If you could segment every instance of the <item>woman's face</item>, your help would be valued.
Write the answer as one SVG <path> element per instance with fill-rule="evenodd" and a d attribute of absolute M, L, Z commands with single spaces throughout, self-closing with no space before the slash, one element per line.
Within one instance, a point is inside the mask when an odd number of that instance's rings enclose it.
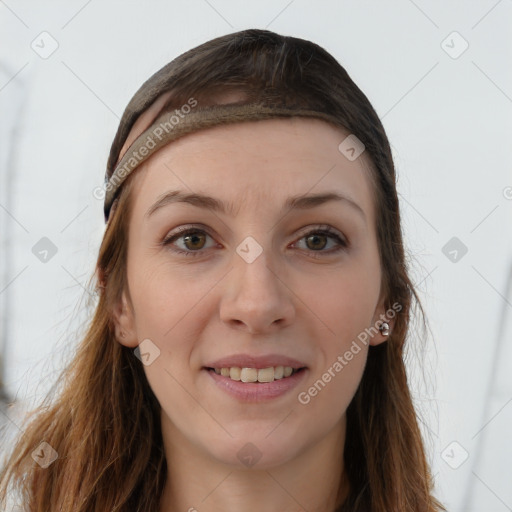
<path fill-rule="evenodd" d="M 381 275 L 375 226 L 375 215 L 365 153 L 351 161 L 337 148 L 348 134 L 318 119 L 293 118 L 249 122 L 220 126 L 188 135 L 161 149 L 136 171 L 134 178 L 134 201 L 129 230 L 128 269 L 129 294 L 123 296 L 124 307 L 116 308 L 116 324 L 126 335 L 120 342 L 140 351 L 148 381 L 161 406 L 164 439 L 214 460 L 239 466 L 272 467 L 300 456 L 334 432 L 344 433 L 346 410 L 362 377 L 368 348 L 357 336 L 376 324 L 384 311 L 381 299 Z M 367 339 L 372 345 L 385 340 L 379 332 Z M 348 199 L 333 199 L 334 194 Z"/>

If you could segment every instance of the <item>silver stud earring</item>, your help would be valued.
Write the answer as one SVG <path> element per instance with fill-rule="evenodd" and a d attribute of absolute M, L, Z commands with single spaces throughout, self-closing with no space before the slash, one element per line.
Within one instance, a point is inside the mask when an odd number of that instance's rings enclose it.
<path fill-rule="evenodd" d="M 384 322 L 380 325 L 379 329 L 382 335 L 384 336 L 388 336 L 390 333 L 390 327 L 388 323 L 386 322 Z"/>

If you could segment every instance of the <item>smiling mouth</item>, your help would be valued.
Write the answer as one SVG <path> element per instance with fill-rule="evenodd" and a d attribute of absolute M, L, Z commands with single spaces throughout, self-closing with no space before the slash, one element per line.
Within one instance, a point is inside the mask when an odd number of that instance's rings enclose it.
<path fill-rule="evenodd" d="M 206 368 L 206 370 L 214 372 L 219 375 L 226 377 L 232 380 L 247 383 L 268 383 L 277 380 L 285 379 L 296 373 L 303 371 L 306 367 L 298 368 L 294 368 L 287 366 L 277 366 L 258 369 L 254 368 L 242 368 L 238 367 L 220 368 Z"/>

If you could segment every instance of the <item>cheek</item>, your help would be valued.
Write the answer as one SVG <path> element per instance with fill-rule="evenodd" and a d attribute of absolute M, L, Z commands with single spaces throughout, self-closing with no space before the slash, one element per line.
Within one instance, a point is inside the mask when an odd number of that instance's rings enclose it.
<path fill-rule="evenodd" d="M 177 270 L 161 259 L 148 258 L 144 261 L 140 258 L 141 263 L 137 268 L 137 259 L 134 257 L 131 274 L 129 278 L 131 295 L 134 305 L 138 330 L 144 330 L 149 329 L 153 332 L 157 332 L 160 337 L 170 333 L 169 331 L 179 326 L 181 319 L 200 308 L 201 299 L 205 296 L 209 288 L 208 278 L 198 277 L 197 273 L 189 275 L 185 272 Z"/>
<path fill-rule="evenodd" d="M 354 345 L 338 352 L 328 363 L 325 367 L 312 372 L 311 376 L 303 386 L 297 398 L 301 405 L 316 404 L 325 412 L 337 414 L 343 412 L 350 402 L 362 377 L 366 361 L 368 350 L 367 346 Z M 329 402 L 334 409 L 325 407 L 325 402 Z"/>
<path fill-rule="evenodd" d="M 367 337 L 365 332 L 371 325 L 380 289 L 380 280 L 379 267 L 364 261 L 353 261 L 351 265 L 337 270 L 328 277 L 321 280 L 321 287 L 311 288 L 314 284 L 314 279 L 310 277 L 311 281 L 302 290 L 312 289 L 319 290 L 308 297 L 311 308 L 327 328 L 324 335 L 316 337 L 318 353 L 323 355 L 317 360 L 317 364 L 312 370 L 310 376 L 302 387 L 297 396 L 298 402 L 312 414 L 323 417 L 326 421 L 335 421 L 346 410 L 356 391 L 363 374 L 368 351 Z"/>
<path fill-rule="evenodd" d="M 371 268 L 356 263 L 325 275 L 319 280 L 311 276 L 301 284 L 302 292 L 301 296 L 304 302 L 322 321 L 331 336 L 326 336 L 326 342 L 331 348 L 330 353 L 334 347 L 340 350 L 363 330 L 370 325 L 377 303 L 380 290 L 380 279 Z"/>
<path fill-rule="evenodd" d="M 350 351 L 350 360 L 345 356 L 346 350 L 330 358 L 328 364 L 312 374 L 297 393 L 297 404 L 298 417 L 303 418 L 301 429 L 306 437 L 312 439 L 324 436 L 342 420 L 356 392 L 362 377 L 366 361 L 368 348 L 363 346 L 355 354 Z M 314 418 L 313 423 L 310 418 Z"/>
<path fill-rule="evenodd" d="M 181 382 L 190 377 L 185 370 L 190 371 L 191 358 L 198 341 L 202 338 L 202 333 L 215 313 L 215 305 L 212 301 L 211 289 L 218 283 L 219 277 L 205 273 L 199 277 L 197 271 L 187 270 L 178 271 L 167 264 L 154 261 L 155 263 L 139 267 L 139 271 L 132 275 L 130 290 L 135 312 L 135 327 L 138 340 L 149 339 L 159 348 L 161 356 L 160 365 L 165 361 L 165 368 L 147 368 L 155 380 L 170 378 L 165 370 L 177 376 Z"/>

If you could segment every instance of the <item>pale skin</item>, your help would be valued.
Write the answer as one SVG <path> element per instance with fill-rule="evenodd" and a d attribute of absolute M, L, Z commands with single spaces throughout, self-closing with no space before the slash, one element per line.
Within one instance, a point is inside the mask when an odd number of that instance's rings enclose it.
<path fill-rule="evenodd" d="M 220 126 L 190 134 L 161 149 L 136 171 L 133 209 L 130 221 L 127 271 L 129 291 L 114 312 L 119 342 L 133 349 L 143 340 L 149 339 L 161 352 L 144 370 L 161 407 L 161 424 L 169 474 L 159 512 L 196 510 L 200 512 L 235 511 L 332 511 L 344 499 L 343 456 L 347 408 L 361 379 L 369 346 L 387 341 L 381 333 L 373 334 L 357 354 L 306 405 L 298 402 L 298 392 L 307 391 L 348 348 L 364 329 L 376 325 L 385 312 L 373 201 L 366 154 L 350 162 L 337 148 L 348 133 L 317 119 L 294 118 L 259 121 Z M 203 366 L 209 361 L 239 353 L 262 355 L 272 353 L 294 357 L 307 365 L 306 374 L 298 387 L 277 398 L 260 403 L 244 403 L 220 390 Z M 173 190 L 207 195 L 232 205 L 234 211 L 224 213 L 186 203 L 167 204 L 147 218 L 146 212 L 165 192 Z M 282 210 L 287 197 L 334 192 L 350 198 L 362 211 L 344 201 L 328 201 L 309 209 Z M 235 250 L 249 236 L 256 240 L 263 252 L 249 264 Z M 248 442 L 257 447 L 261 459 L 248 468 L 237 455 Z M 161 244 L 181 226 L 196 229 L 194 240 L 182 235 L 167 246 Z M 344 249 L 332 235 L 317 234 L 326 224 L 349 245 Z M 196 254 L 187 256 L 173 252 L 172 248 Z"/>

